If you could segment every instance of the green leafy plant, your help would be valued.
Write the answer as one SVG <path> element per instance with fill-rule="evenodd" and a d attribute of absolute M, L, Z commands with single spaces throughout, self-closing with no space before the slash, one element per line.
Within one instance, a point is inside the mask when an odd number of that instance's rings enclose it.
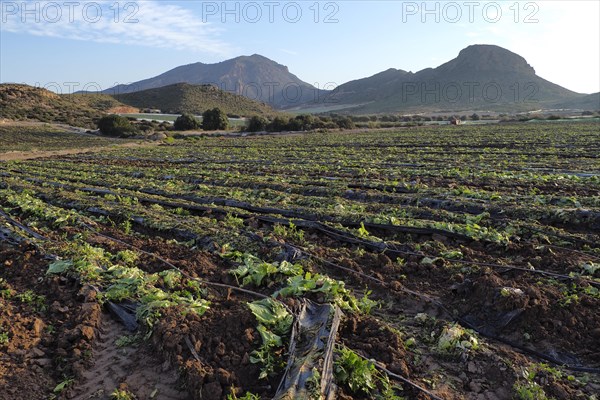
<path fill-rule="evenodd" d="M 600 263 L 587 262 L 580 264 L 581 272 L 584 275 L 594 276 L 597 275 L 600 271 Z"/>
<path fill-rule="evenodd" d="M 139 257 L 139 256 L 136 252 L 129 250 L 122 250 L 117 253 L 115 257 L 117 261 L 122 261 L 125 265 L 130 266 L 134 266 L 137 261 Z"/>
<path fill-rule="evenodd" d="M 5 279 L 1 278 L 0 279 L 0 298 L 6 299 L 10 299 L 14 296 L 16 292 L 10 286 L 6 281 Z"/>
<path fill-rule="evenodd" d="M 338 384 L 347 386 L 353 393 L 364 395 L 377 400 L 403 400 L 402 396 L 397 396 L 396 391 L 402 389 L 395 386 L 390 382 L 389 377 L 377 369 L 374 363 L 361 357 L 352 350 L 345 347 L 336 348 L 336 359 L 334 363 L 334 378 Z"/>
<path fill-rule="evenodd" d="M 359 237 L 363 238 L 367 238 L 371 235 L 370 234 L 365 227 L 363 222 L 360 223 L 360 227 L 357 231 Z"/>
<path fill-rule="evenodd" d="M 115 345 L 120 348 L 132 346 L 137 346 L 140 342 L 142 338 L 138 335 L 137 334 L 135 335 L 123 335 L 116 339 L 115 341 Z"/>
<path fill-rule="evenodd" d="M 272 295 L 275 297 L 296 297 L 301 296 L 306 293 L 320 293 L 324 295 L 326 301 L 331 301 L 338 305 L 341 309 L 362 313 L 367 313 L 371 311 L 373 307 L 377 305 L 376 301 L 368 299 L 369 291 L 359 300 L 345 287 L 345 283 L 342 281 L 335 280 L 325 275 L 307 272 L 303 275 L 298 275 L 288 278 L 286 282 L 287 286 L 279 290 Z"/>
<path fill-rule="evenodd" d="M 437 348 L 440 352 L 450 354 L 465 354 L 479 349 L 479 342 L 472 332 L 464 328 L 457 324 L 451 324 L 444 327 L 438 339 Z"/>
<path fill-rule="evenodd" d="M 314 366 L 311 371 L 311 375 L 306 381 L 306 386 L 308 393 L 309 400 L 321 400 L 322 398 L 320 389 L 321 387 L 321 381 L 322 377 L 320 371 Z"/>
<path fill-rule="evenodd" d="M 132 394 L 129 390 L 116 388 L 110 395 L 110 398 L 116 400 L 135 400 L 136 396 Z"/>
<path fill-rule="evenodd" d="M 262 286 L 268 277 L 270 284 L 281 280 L 286 276 L 294 276 L 303 273 L 303 267 L 298 264 L 293 264 L 286 261 L 279 263 L 269 263 L 261 260 L 257 257 L 250 254 L 243 254 L 243 263 L 237 268 L 229 271 L 236 277 L 237 280 L 242 279 L 242 285 L 254 284 L 256 286 Z"/>
<path fill-rule="evenodd" d="M 448 259 L 457 260 L 463 259 L 463 253 L 459 250 L 450 250 L 440 253 L 440 257 Z"/>
<path fill-rule="evenodd" d="M 337 382 L 347 386 L 352 392 L 357 393 L 361 392 L 365 393 L 369 393 L 376 388 L 376 369 L 373 363 L 362 358 L 352 350 L 345 348 L 340 348 L 337 353 L 338 357 L 334 364 L 334 374 Z"/>
<path fill-rule="evenodd" d="M 28 304 L 35 308 L 38 311 L 42 312 L 46 310 L 47 306 L 46 297 L 42 295 L 38 295 L 30 289 L 24 292 L 16 295 L 15 298 L 24 304 Z"/>
<path fill-rule="evenodd" d="M 291 221 L 289 221 L 288 225 L 279 224 L 275 224 L 273 228 L 273 234 L 276 236 L 293 241 L 297 243 L 302 244 L 306 243 L 304 235 L 304 231 L 300 229 Z"/>
<path fill-rule="evenodd" d="M 227 395 L 227 400 L 260 400 L 260 396 L 247 391 L 244 395 L 240 397 L 236 395 L 233 389 L 231 393 Z"/>
<path fill-rule="evenodd" d="M 514 384 L 513 389 L 515 392 L 515 397 L 519 400 L 550 400 L 541 386 L 535 382 L 531 381 L 520 381 Z"/>
<path fill-rule="evenodd" d="M 126 220 L 119 224 L 120 229 L 127 235 L 130 235 L 132 231 L 132 224 L 130 220 Z"/>
<path fill-rule="evenodd" d="M 3 345 L 8 344 L 10 339 L 9 336 L 8 332 L 6 332 L 2 330 L 0 330 L 0 345 Z"/>
<path fill-rule="evenodd" d="M 262 300 L 256 301 L 248 304 L 248 306 L 259 323 L 271 329 L 276 333 L 282 335 L 289 333 L 293 321 L 293 317 L 282 304 L 272 299 L 268 298 Z"/>
<path fill-rule="evenodd" d="M 57 384 L 53 390 L 53 393 L 58 395 L 59 394 L 69 387 L 75 382 L 74 378 L 66 378 Z"/>
<path fill-rule="evenodd" d="M 271 375 L 279 368 L 283 366 L 281 357 L 283 342 L 283 336 L 287 336 L 290 332 L 293 321 L 293 317 L 285 308 L 282 304 L 269 298 L 247 304 L 259 323 L 257 329 L 261 337 L 261 347 L 257 350 L 253 351 L 250 356 L 250 362 L 261 364 L 261 371 L 258 379 L 264 379 Z"/>

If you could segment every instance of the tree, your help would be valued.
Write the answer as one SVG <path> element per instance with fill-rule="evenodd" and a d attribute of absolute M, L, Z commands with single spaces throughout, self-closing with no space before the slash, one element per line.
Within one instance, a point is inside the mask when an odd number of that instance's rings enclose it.
<path fill-rule="evenodd" d="M 267 131 L 272 132 L 281 132 L 287 129 L 288 121 L 288 119 L 280 116 L 276 116 L 267 126 Z"/>
<path fill-rule="evenodd" d="M 286 130 L 291 131 L 300 131 L 304 130 L 303 119 L 297 117 L 289 120 L 287 126 L 286 125 Z"/>
<path fill-rule="evenodd" d="M 197 118 L 190 114 L 186 114 L 184 113 L 176 119 L 174 125 L 174 129 L 178 131 L 194 130 L 200 128 L 200 122 Z"/>
<path fill-rule="evenodd" d="M 259 116 L 252 116 L 249 121 L 246 130 L 249 132 L 258 132 L 263 131 L 265 130 L 268 123 L 268 122 L 265 117 Z"/>
<path fill-rule="evenodd" d="M 351 118 L 347 117 L 342 117 L 336 120 L 336 122 L 338 127 L 344 129 L 352 129 L 356 126 L 355 125 Z"/>
<path fill-rule="evenodd" d="M 228 128 L 228 123 L 229 123 L 227 115 L 219 108 L 213 108 L 212 110 L 208 110 L 203 113 L 202 130 L 224 130 Z"/>
<path fill-rule="evenodd" d="M 315 122 L 315 118 L 312 115 L 308 114 L 302 114 L 295 117 L 296 122 L 295 120 L 294 127 L 297 129 L 289 129 L 291 130 L 308 131 L 313 129 L 313 126 Z"/>
<path fill-rule="evenodd" d="M 471 115 L 471 120 L 476 121 L 477 121 L 481 119 L 479 115 L 476 113 L 475 113 Z"/>
<path fill-rule="evenodd" d="M 135 127 L 131 123 L 128 119 L 119 115 L 113 114 L 101 118 L 98 122 L 97 125 L 98 128 L 103 134 L 116 137 L 127 137 L 135 135 L 137 131 Z"/>

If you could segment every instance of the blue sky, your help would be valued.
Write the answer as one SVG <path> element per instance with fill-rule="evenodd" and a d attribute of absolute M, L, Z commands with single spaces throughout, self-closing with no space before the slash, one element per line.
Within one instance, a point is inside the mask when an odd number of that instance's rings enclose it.
<path fill-rule="evenodd" d="M 416 1 L 163 1 L 152 0 L 136 1 L 105 0 L 89 1 L 0 1 L 0 82 L 28 83 L 67 93 L 85 87 L 106 89 L 117 83 L 128 83 L 157 75 L 179 65 L 197 62 L 214 63 L 240 55 L 261 54 L 285 65 L 303 80 L 321 88 L 372 75 L 392 67 L 412 71 L 437 66 L 455 57 L 461 49 L 472 44 L 496 44 L 524 56 L 540 76 L 569 89 L 584 93 L 600 92 L 600 2 L 596 1 Z"/>

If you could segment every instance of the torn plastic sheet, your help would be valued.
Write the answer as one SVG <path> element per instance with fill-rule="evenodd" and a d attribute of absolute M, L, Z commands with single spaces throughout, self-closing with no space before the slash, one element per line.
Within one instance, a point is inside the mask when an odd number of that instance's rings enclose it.
<path fill-rule="evenodd" d="M 276 394 L 274 400 L 321 398 L 326 399 L 335 399 L 336 386 L 333 381 L 333 355 L 337 333 L 341 316 L 340 308 L 331 304 L 319 304 L 303 299 L 292 330 L 287 367 Z"/>
<path fill-rule="evenodd" d="M 129 301 L 124 301 L 118 304 L 108 301 L 106 304 L 108 308 L 111 313 L 117 320 L 123 324 L 128 331 L 132 332 L 138 329 L 139 325 L 136 318 L 136 311 L 139 305 L 139 304 Z"/>

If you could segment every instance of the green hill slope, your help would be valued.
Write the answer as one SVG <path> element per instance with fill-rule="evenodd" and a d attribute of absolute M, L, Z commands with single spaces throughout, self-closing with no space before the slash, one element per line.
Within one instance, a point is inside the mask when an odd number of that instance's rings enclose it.
<path fill-rule="evenodd" d="M 21 121 L 35 121 L 59 123 L 93 129 L 97 126 L 94 121 L 107 113 L 116 112 L 135 111 L 130 107 L 124 105 L 110 96 L 102 94 L 81 94 L 59 95 L 45 89 L 19 84 L 0 84 L 0 118 Z"/>
<path fill-rule="evenodd" d="M 567 101 L 562 102 L 555 105 L 555 107 L 559 108 L 572 109 L 578 109 L 590 111 L 600 111 L 600 93 L 594 93 L 582 97 Z"/>
<path fill-rule="evenodd" d="M 137 92 L 114 95 L 113 97 L 124 104 L 139 108 L 159 109 L 163 112 L 176 114 L 185 113 L 200 114 L 209 109 L 219 107 L 229 115 L 239 115 L 243 116 L 258 115 L 270 115 L 275 114 L 274 110 L 266 104 L 251 100 L 245 97 L 226 92 L 209 85 L 193 85 L 185 83 L 179 83 L 158 88 L 145 90 Z"/>

